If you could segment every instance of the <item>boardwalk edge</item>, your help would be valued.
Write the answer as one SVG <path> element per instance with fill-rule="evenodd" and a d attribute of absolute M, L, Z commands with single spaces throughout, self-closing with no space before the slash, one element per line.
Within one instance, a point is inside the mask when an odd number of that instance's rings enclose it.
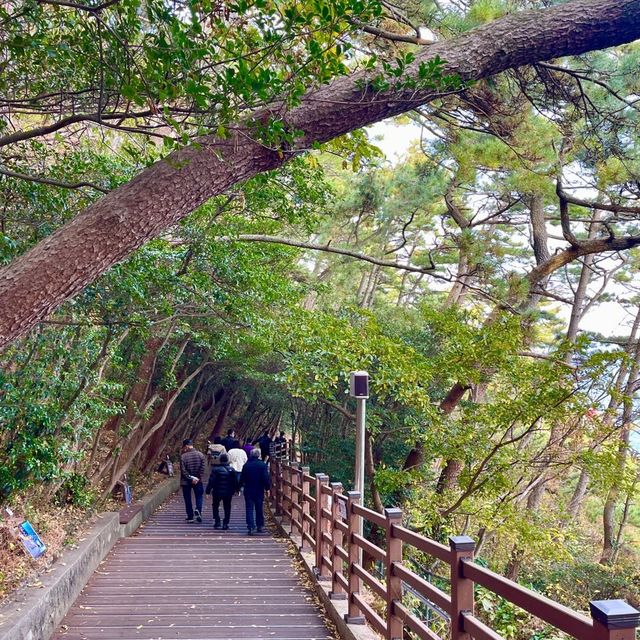
<path fill-rule="evenodd" d="M 130 519 L 127 523 L 121 525 L 121 537 L 128 537 L 145 521 L 149 518 L 158 507 L 171 495 L 177 491 L 180 485 L 180 479 L 177 477 L 169 478 L 157 486 L 153 491 L 148 494 L 138 503 L 133 505 L 141 507 L 134 517 Z"/>
<path fill-rule="evenodd" d="M 7 603 L 0 607 L 0 640 L 49 640 L 85 586 L 92 574 L 119 539 L 131 535 L 155 510 L 170 495 L 178 489 L 180 478 L 170 478 L 163 482 L 138 503 L 139 509 L 133 518 L 125 524 L 120 524 L 120 513 L 108 512 L 100 514 L 97 521 L 84 535 L 77 547 L 64 552 L 51 568 L 50 572 L 40 576 L 36 587 L 23 587 L 14 594 Z"/>
<path fill-rule="evenodd" d="M 379 636 L 368 626 L 359 624 L 350 625 L 345 622 L 345 616 L 348 612 L 347 600 L 335 600 L 330 598 L 331 582 L 319 582 L 314 571 L 315 557 L 313 552 L 307 552 L 299 550 L 302 542 L 300 536 L 290 534 L 283 526 L 280 517 L 276 517 L 271 510 L 272 521 L 277 527 L 279 534 L 293 543 L 297 556 L 315 591 L 326 614 L 337 629 L 340 640 L 381 640 Z"/>

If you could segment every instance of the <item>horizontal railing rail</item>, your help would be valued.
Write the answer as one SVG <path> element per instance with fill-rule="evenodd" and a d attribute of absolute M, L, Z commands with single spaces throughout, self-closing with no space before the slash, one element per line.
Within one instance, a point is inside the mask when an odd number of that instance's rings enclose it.
<path fill-rule="evenodd" d="M 387 640 L 402 640 L 407 633 L 422 640 L 437 640 L 441 638 L 417 612 L 403 600 L 409 594 L 437 614 L 444 625 L 443 615 L 450 620 L 447 636 L 454 640 L 502 640 L 502 636 L 474 615 L 474 586 L 478 584 L 559 630 L 581 640 L 635 640 L 635 628 L 640 625 L 640 613 L 622 600 L 594 601 L 590 603 L 591 618 L 553 601 L 474 562 L 474 541 L 466 536 L 451 537 L 447 546 L 402 526 L 402 512 L 398 509 L 386 509 L 383 514 L 362 506 L 359 492 L 344 492 L 341 483 L 330 483 L 326 474 L 311 475 L 309 469 L 276 456 L 271 459 L 272 488 L 271 497 L 275 515 L 280 518 L 283 527 L 288 523 L 290 534 L 299 536 L 302 550 L 312 551 L 315 556 L 315 572 L 318 580 L 331 581 L 330 599 L 347 600 L 348 611 L 344 618 L 348 624 L 367 624 Z M 449 569 L 449 594 L 403 563 L 404 550 L 421 552 L 443 562 Z M 377 577 L 369 571 L 363 557 L 377 560 L 382 568 Z M 363 533 L 365 522 L 376 529 L 375 541 L 366 538 Z"/>

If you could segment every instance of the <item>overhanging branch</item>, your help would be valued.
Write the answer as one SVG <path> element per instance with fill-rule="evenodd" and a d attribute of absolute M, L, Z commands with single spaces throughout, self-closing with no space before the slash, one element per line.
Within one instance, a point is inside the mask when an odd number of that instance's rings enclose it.
<path fill-rule="evenodd" d="M 82 181 L 74 183 L 70 183 L 56 179 L 30 175 L 17 172 L 2 168 L 0 168 L 0 174 L 8 177 L 36 183 L 70 189 L 92 188 L 105 194 L 109 193 L 109 190 L 93 183 Z"/>
<path fill-rule="evenodd" d="M 489 77 L 514 67 L 628 43 L 640 37 L 640 0 L 572 0 L 545 9 L 517 12 L 481 26 L 458 37 L 425 47 L 407 68 L 404 77 L 381 92 L 374 89 L 370 72 L 362 72 L 339 78 L 304 95 L 297 106 L 287 111 L 283 104 L 275 104 L 228 128 L 232 135 L 223 141 L 212 135 L 197 139 L 198 145 L 178 150 L 141 172 L 136 178 L 110 193 L 0 271 L 0 349 L 16 339 L 130 253 L 177 222 L 211 198 L 256 175 L 277 168 L 306 149 L 437 99 L 446 88 L 423 82 L 421 71 L 438 57 L 442 77 L 453 76 L 465 82 Z M 256 122 L 263 123 L 273 117 L 280 118 L 287 130 L 301 133 L 286 150 L 269 149 L 252 139 Z M 619 250 L 640 244 L 640 238 L 630 244 L 615 238 L 605 241 L 603 251 Z M 48 134 L 64 126 L 62 120 L 39 132 Z M 24 139 L 24 132 L 19 132 L 17 139 Z"/>
<path fill-rule="evenodd" d="M 377 258 L 349 250 L 333 246 L 329 242 L 325 244 L 317 244 L 293 240 L 281 237 L 257 234 L 243 234 L 236 237 L 227 237 L 219 238 L 219 240 L 230 241 L 255 242 L 259 242 L 279 244 L 316 251 L 328 252 L 353 258 L 384 267 L 394 268 L 411 272 L 432 275 L 434 275 L 435 264 L 425 268 L 401 264 L 391 261 Z"/>
<path fill-rule="evenodd" d="M 621 205 L 615 203 L 609 204 L 597 202 L 597 203 L 579 199 L 563 190 L 561 184 L 557 184 L 557 193 L 560 198 L 568 203 L 591 209 L 597 209 L 611 212 L 617 214 L 623 213 L 627 214 L 631 214 L 635 216 L 640 215 L 640 207 L 636 207 Z"/>
<path fill-rule="evenodd" d="M 555 254 L 547 261 L 532 270 L 527 277 L 530 284 L 536 284 L 558 269 L 580 257 L 591 254 L 620 251 L 625 251 L 640 245 L 640 236 L 629 236 L 617 238 L 601 238 L 583 241 L 576 246 L 573 246 Z"/>

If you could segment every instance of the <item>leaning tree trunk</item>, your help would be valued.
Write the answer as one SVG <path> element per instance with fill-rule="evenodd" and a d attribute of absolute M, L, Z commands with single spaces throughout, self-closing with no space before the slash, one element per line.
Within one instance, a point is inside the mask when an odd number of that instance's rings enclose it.
<path fill-rule="evenodd" d="M 514 67 L 566 55 L 575 55 L 632 41 L 640 36 L 640 0 L 575 0 L 546 9 L 518 12 L 482 26 L 452 40 L 435 43 L 424 49 L 407 69 L 405 76 L 385 91 L 375 91 L 366 79 L 376 77 L 362 72 L 343 77 L 304 96 L 298 106 L 287 111 L 278 103 L 227 129 L 233 132 L 228 140 L 204 135 L 195 146 L 176 151 L 142 172 L 130 182 L 113 191 L 0 272 L 0 349 L 19 337 L 119 261 L 214 196 L 259 173 L 276 168 L 315 143 L 323 142 L 435 100 L 440 94 L 432 88 L 408 87 L 405 78 L 420 82 L 420 69 L 437 57 L 443 61 L 442 75 L 455 74 L 464 81 L 481 79 Z M 276 149 L 252 139 L 256 127 L 273 117 L 282 120 L 286 130 L 301 132 L 292 144 Z"/>
<path fill-rule="evenodd" d="M 105 499 L 112 491 L 123 474 L 127 472 L 135 458 L 155 432 L 163 426 L 176 400 L 193 379 L 200 375 L 205 368 L 211 363 L 207 360 L 202 363 L 192 372 L 182 380 L 180 384 L 169 394 L 157 418 L 147 431 L 141 437 L 132 450 L 128 454 L 123 462 L 116 460 L 109 485 L 100 498 Z"/>

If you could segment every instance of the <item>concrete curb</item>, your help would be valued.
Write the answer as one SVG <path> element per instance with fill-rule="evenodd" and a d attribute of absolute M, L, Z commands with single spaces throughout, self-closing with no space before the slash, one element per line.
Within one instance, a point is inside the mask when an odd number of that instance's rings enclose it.
<path fill-rule="evenodd" d="M 327 614 L 337 629 L 341 640 L 380 640 L 380 636 L 367 625 L 350 625 L 345 622 L 344 617 L 348 612 L 347 600 L 331 600 L 329 596 L 331 589 L 331 581 L 325 581 L 321 582 L 317 580 L 313 567 L 315 563 L 315 554 L 311 552 L 301 551 L 300 546 L 302 541 L 300 536 L 290 534 L 285 530 L 280 518 L 276 518 L 271 512 L 272 518 L 282 536 L 293 542 L 299 559 L 312 584 L 317 595 Z"/>
<path fill-rule="evenodd" d="M 119 539 L 131 535 L 154 511 L 169 496 L 179 488 L 179 476 L 166 480 L 140 501 L 142 508 L 127 524 L 121 525 L 119 513 L 103 513 L 98 516 L 98 521 L 86 534 L 84 538 L 76 548 L 65 552 L 51 568 L 51 572 L 40 576 L 41 588 L 25 587 L 19 590 L 6 605 L 0 607 L 0 640 L 48 640 L 54 632 L 100 563 Z"/>
<path fill-rule="evenodd" d="M 76 600 L 87 581 L 102 560 L 120 537 L 119 513 L 104 513 L 99 516 L 99 521 L 90 529 L 85 538 L 75 549 L 65 552 L 52 568 L 51 573 L 41 576 L 42 588 L 24 588 L 17 592 L 12 601 L 0 609 L 0 640 L 45 640 L 51 636 L 71 605 Z"/>
<path fill-rule="evenodd" d="M 128 537 L 139 527 L 142 522 L 146 521 L 159 505 L 163 503 L 170 495 L 177 491 L 180 485 L 180 480 L 179 475 L 164 481 L 151 493 L 146 495 L 141 501 L 142 509 L 126 524 L 121 525 L 121 537 Z"/>

